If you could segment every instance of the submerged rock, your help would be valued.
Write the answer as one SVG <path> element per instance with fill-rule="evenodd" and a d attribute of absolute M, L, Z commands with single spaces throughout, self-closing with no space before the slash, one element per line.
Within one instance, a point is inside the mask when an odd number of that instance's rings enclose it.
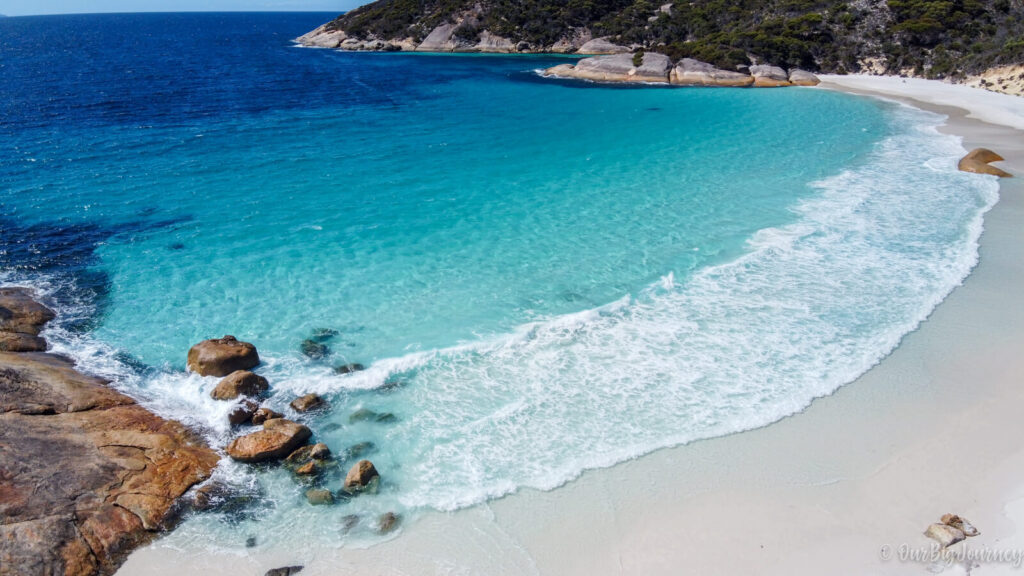
<path fill-rule="evenodd" d="M 360 521 L 360 516 L 353 514 L 349 514 L 341 518 L 341 528 L 342 534 L 346 534 L 350 532 Z"/>
<path fill-rule="evenodd" d="M 260 362 L 256 348 L 250 343 L 239 341 L 234 336 L 228 335 L 222 338 L 206 340 L 195 345 L 188 351 L 187 364 L 188 369 L 202 376 L 226 376 L 238 370 L 248 370 L 257 366 Z"/>
<path fill-rule="evenodd" d="M 400 516 L 393 512 L 387 512 L 379 517 L 377 525 L 377 529 L 380 534 L 386 534 L 391 532 L 399 526 L 400 522 Z"/>
<path fill-rule="evenodd" d="M 754 80 L 753 86 L 758 87 L 779 87 L 790 86 L 789 75 L 781 68 L 776 66 L 762 65 L 750 66 L 750 73 Z"/>
<path fill-rule="evenodd" d="M 989 149 L 981 148 L 977 148 L 972 150 L 959 161 L 958 168 L 961 171 L 973 173 L 994 175 L 1000 177 L 1012 177 L 1012 174 L 990 165 L 988 163 L 1002 161 L 1005 159 Z"/>
<path fill-rule="evenodd" d="M 671 71 L 670 80 L 672 84 L 683 86 L 706 86 L 729 87 L 740 87 L 752 85 L 755 78 L 747 74 L 719 69 L 710 64 L 689 58 L 682 58 Z"/>
<path fill-rule="evenodd" d="M 924 534 L 929 537 L 939 542 L 943 548 L 947 547 L 964 540 L 965 536 L 964 532 L 952 526 L 940 523 L 935 523 L 928 527 Z"/>
<path fill-rule="evenodd" d="M 305 494 L 308 502 L 312 505 L 327 505 L 335 503 L 333 495 L 329 490 L 323 489 L 310 489 Z"/>
<path fill-rule="evenodd" d="M 238 461 L 251 463 L 282 459 L 288 455 L 308 439 L 312 434 L 309 428 L 295 422 L 284 419 L 274 419 L 264 422 L 264 429 L 234 439 L 226 449 L 229 456 Z"/>
<path fill-rule="evenodd" d="M 264 576 L 291 576 L 298 573 L 303 570 L 303 566 L 287 566 L 289 567 L 284 567 L 272 569 L 266 572 Z"/>
<path fill-rule="evenodd" d="M 330 354 L 330 348 L 325 344 L 312 339 L 305 339 L 300 346 L 300 352 L 309 358 L 316 360 L 324 358 Z"/>
<path fill-rule="evenodd" d="M 355 444 L 347 448 L 344 453 L 345 459 L 359 458 L 364 455 L 373 452 L 375 449 L 375 443 L 368 441 Z"/>
<path fill-rule="evenodd" d="M 379 474 L 370 460 L 361 460 L 351 467 L 345 478 L 344 489 L 351 491 L 359 491 L 368 487 L 374 479 L 379 478 Z"/>
<path fill-rule="evenodd" d="M 361 422 L 370 421 L 381 423 L 389 423 L 397 421 L 397 418 L 391 413 L 377 413 L 366 408 L 361 408 L 349 416 L 349 423 L 352 424 Z"/>
<path fill-rule="evenodd" d="M 311 393 L 295 399 L 290 404 L 291 408 L 298 412 L 303 413 L 324 406 L 326 402 L 317 394 Z"/>
<path fill-rule="evenodd" d="M 346 374 L 355 372 L 365 370 L 364 365 L 357 363 L 349 363 L 334 368 L 335 373 L 340 374 Z"/>
<path fill-rule="evenodd" d="M 258 396 L 263 394 L 268 390 L 269 386 L 267 379 L 248 370 L 236 370 L 220 381 L 211 393 L 212 398 L 218 400 L 231 400 L 243 396 Z"/>

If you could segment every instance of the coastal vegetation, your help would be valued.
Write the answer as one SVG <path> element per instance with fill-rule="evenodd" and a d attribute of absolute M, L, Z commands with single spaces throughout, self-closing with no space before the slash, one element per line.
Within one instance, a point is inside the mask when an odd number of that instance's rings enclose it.
<path fill-rule="evenodd" d="M 651 0 L 378 0 L 343 15 L 325 26 L 327 31 L 344 31 L 348 38 L 421 42 L 440 25 L 454 26 L 453 41 L 469 48 L 486 33 L 509 40 L 516 51 L 543 51 L 580 37 L 606 38 L 616 45 L 666 54 L 674 60 L 690 57 L 728 70 L 759 63 L 834 73 L 866 71 L 909 74 L 931 78 L 960 78 L 995 67 L 1024 62 L 1024 0 L 750 0 L 702 0 L 661 4 Z"/>

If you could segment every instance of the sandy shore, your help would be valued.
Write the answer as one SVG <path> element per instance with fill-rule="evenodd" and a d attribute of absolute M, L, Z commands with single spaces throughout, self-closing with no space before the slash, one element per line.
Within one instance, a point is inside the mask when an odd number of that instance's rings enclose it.
<path fill-rule="evenodd" d="M 974 574 L 1024 573 L 1012 565 L 1024 555 L 1024 359 L 1024 225 L 1024 99 L 939 83 L 895 78 L 828 77 L 822 88 L 888 96 L 951 116 L 945 130 L 964 137 L 964 147 L 990 147 L 1008 158 L 1000 166 L 1022 177 L 1002 181 L 1000 202 L 986 217 L 979 267 L 889 358 L 857 380 L 799 414 L 765 428 L 661 451 L 609 469 L 589 472 L 570 484 L 550 492 L 525 491 L 482 506 L 450 514 L 427 514 L 391 541 L 366 549 L 319 550 L 314 556 L 255 550 L 191 556 L 160 541 L 133 554 L 118 575 L 205 574 L 261 574 L 271 567 L 305 564 L 304 574 L 486 574 L 490 575 L 717 574 L 848 574 L 965 573 L 966 567 L 900 559 L 913 551 L 932 552 L 922 531 L 946 511 L 966 515 L 983 533 L 967 542 L 971 554 L 1000 553 L 1008 563 L 981 558 Z"/>

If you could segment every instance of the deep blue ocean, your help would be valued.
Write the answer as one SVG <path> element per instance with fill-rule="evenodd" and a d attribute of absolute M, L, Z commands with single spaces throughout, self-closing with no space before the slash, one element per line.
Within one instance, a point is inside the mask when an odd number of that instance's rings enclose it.
<path fill-rule="evenodd" d="M 32 284 L 61 315 L 46 335 L 53 346 L 160 413 L 193 424 L 218 448 L 235 436 L 225 420 L 232 405 L 208 398 L 216 380 L 185 373 L 186 350 L 201 339 L 230 334 L 257 344 L 271 388 L 270 406 L 307 423 L 343 462 L 320 483 L 337 491 L 353 445 L 360 445 L 384 477 L 379 492 L 330 507 L 311 507 L 288 472 L 222 461 L 217 477 L 251 496 L 249 505 L 196 515 L 169 538 L 198 545 L 240 547 L 255 532 L 266 547 L 373 542 L 372 517 L 393 509 L 412 521 L 420 509 L 459 509 L 527 487 L 551 490 L 581 474 L 662 448 L 769 424 L 850 382 L 894 349 L 969 272 L 975 263 L 983 213 L 998 200 L 996 179 L 956 172 L 960 141 L 937 131 L 942 117 L 889 103 L 818 89 L 711 89 L 603 86 L 541 78 L 535 71 L 567 60 L 563 57 L 345 53 L 296 47 L 291 40 L 331 18 L 333 14 L 100 15 L 0 18 L 0 284 Z M 287 406 L 292 397 L 317 391 L 331 402 L 327 413 L 297 416 Z M 325 334 L 322 359 L 302 354 L 303 340 Z M 351 513 L 367 519 L 349 533 L 338 519 Z M 334 366 L 363 363 L 365 370 L 340 376 Z M 363 408 L 390 418 L 351 418 Z"/>

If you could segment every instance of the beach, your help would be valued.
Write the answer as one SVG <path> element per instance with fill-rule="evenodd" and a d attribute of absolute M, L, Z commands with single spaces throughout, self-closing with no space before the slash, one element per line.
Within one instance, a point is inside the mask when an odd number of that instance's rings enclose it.
<path fill-rule="evenodd" d="M 261 549 L 215 552 L 198 557 L 159 541 L 132 554 L 117 574 L 260 574 L 276 566 L 303 565 L 303 574 L 598 574 L 757 573 L 899 574 L 932 572 L 985 574 L 1018 573 L 1024 542 L 1018 524 L 1024 521 L 1024 459 L 1020 352 L 1024 349 L 1024 310 L 1018 300 L 1024 286 L 1024 202 L 1021 178 L 1001 180 L 1000 200 L 986 216 L 978 267 L 893 353 L 861 377 L 795 415 L 763 428 L 662 450 L 610 468 L 590 471 L 564 486 L 547 492 L 526 489 L 489 503 L 450 513 L 426 513 L 390 540 L 367 548 L 317 549 L 313 554 Z M 963 137 L 963 148 L 987 147 L 1007 158 L 1000 166 L 1017 175 L 1024 174 L 1024 100 L 936 82 L 894 78 L 829 76 L 819 88 L 882 96 L 950 116 L 943 131 Z M 949 550 L 977 560 L 934 560 L 924 529 L 948 511 L 968 518 L 982 533 Z"/>

